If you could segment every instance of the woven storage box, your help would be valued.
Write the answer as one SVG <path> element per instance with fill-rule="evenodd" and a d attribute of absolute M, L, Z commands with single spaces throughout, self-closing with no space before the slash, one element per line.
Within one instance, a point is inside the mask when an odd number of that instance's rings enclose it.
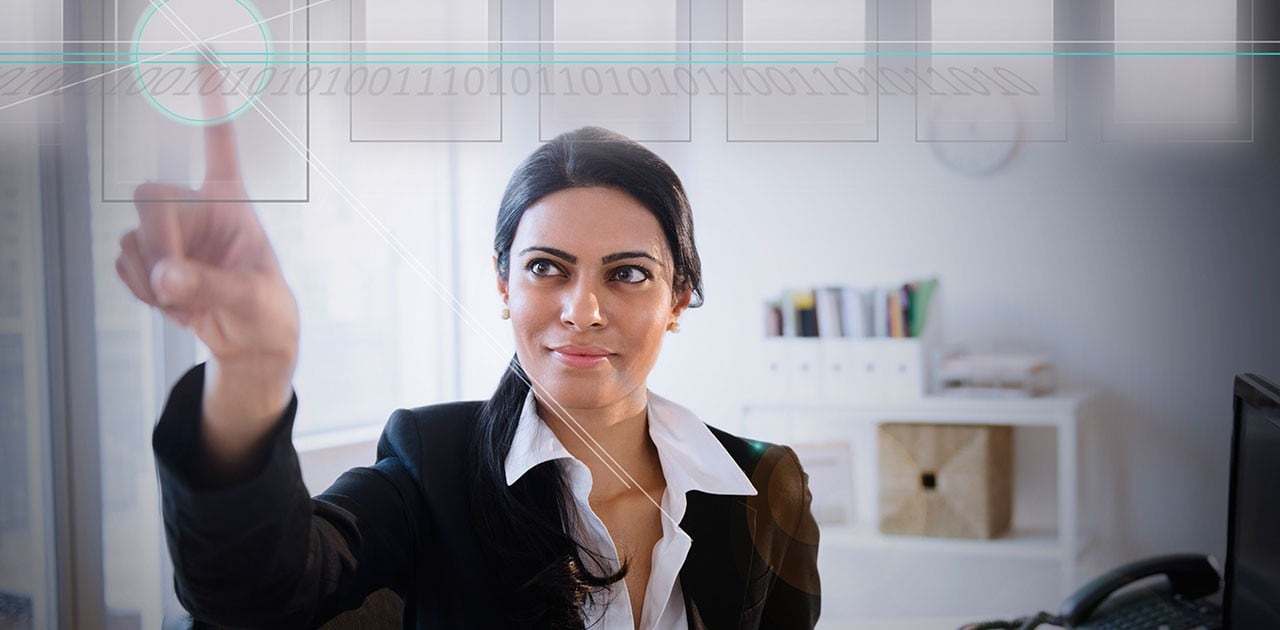
<path fill-rule="evenodd" d="M 1012 481 L 1012 426 L 903 424 L 886 423 L 878 427 L 879 479 L 879 530 L 885 533 L 947 537 L 989 539 L 1004 533 L 1011 523 Z"/>

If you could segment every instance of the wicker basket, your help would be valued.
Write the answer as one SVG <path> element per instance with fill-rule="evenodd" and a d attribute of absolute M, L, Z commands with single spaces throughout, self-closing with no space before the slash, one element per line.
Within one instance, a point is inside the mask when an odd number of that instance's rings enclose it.
<path fill-rule="evenodd" d="M 879 477 L 879 530 L 885 533 L 961 538 L 989 539 L 1004 533 L 1010 527 L 1012 508 L 1012 426 L 910 424 L 886 423 L 878 427 Z"/>

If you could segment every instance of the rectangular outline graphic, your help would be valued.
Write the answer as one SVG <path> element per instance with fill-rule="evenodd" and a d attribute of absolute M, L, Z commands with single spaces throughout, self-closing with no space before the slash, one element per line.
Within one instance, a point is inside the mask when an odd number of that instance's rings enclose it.
<path fill-rule="evenodd" d="M 880 138 L 880 117 L 881 97 L 880 90 L 873 82 L 874 100 L 874 119 L 866 124 L 873 133 L 867 138 L 796 139 L 735 138 L 731 136 L 730 127 L 732 121 L 729 85 L 725 85 L 725 141 L 729 143 L 747 142 L 758 143 L 878 143 Z M 878 54 L 880 50 L 878 20 L 878 8 L 879 0 L 866 0 L 867 50 L 877 54 L 871 55 L 872 65 L 876 68 L 875 77 L 879 76 L 880 59 Z M 741 19 L 744 9 L 743 4 L 748 0 L 728 0 L 726 7 L 726 39 L 730 39 L 729 34 L 737 32 L 741 38 L 743 26 L 740 22 L 735 32 L 732 23 L 734 15 Z M 725 48 L 727 65 L 730 51 L 730 43 L 726 41 Z"/>
<path fill-rule="evenodd" d="M 538 0 L 539 39 L 538 50 L 539 54 L 538 71 L 534 75 L 539 77 L 537 97 L 538 142 L 547 142 L 552 139 L 545 136 L 543 125 L 543 102 L 544 96 L 541 79 L 542 59 L 551 52 L 546 49 L 547 33 L 552 27 L 546 23 L 553 14 L 555 0 L 549 0 L 551 4 L 547 4 L 547 0 Z M 674 40 L 677 46 L 676 56 L 683 54 L 691 58 L 692 20 L 692 0 L 659 0 L 676 2 L 677 16 L 677 31 L 685 31 L 684 39 L 678 37 Z M 672 142 L 687 143 L 692 142 L 693 112 L 693 96 L 685 92 L 684 96 L 687 105 L 685 138 L 663 138 L 655 139 L 631 137 L 635 142 Z M 591 124 L 582 120 L 578 126 Z M 686 64 L 686 68 L 691 68 L 691 64 Z"/>
<path fill-rule="evenodd" d="M 355 108 L 353 95 L 348 90 L 348 143 L 432 143 L 455 142 L 480 143 L 499 143 L 503 141 L 506 87 L 504 86 L 506 73 L 506 61 L 503 55 L 505 48 L 505 41 L 502 35 L 504 24 L 502 0 L 463 0 L 472 2 L 477 1 L 487 1 L 492 16 L 496 9 L 498 37 L 494 37 L 492 31 L 493 23 L 490 17 L 490 48 L 493 41 L 497 41 L 497 52 L 499 56 L 499 74 L 500 90 L 498 98 L 498 133 L 496 138 L 459 139 L 416 139 L 412 138 L 398 139 L 355 138 L 354 129 Z M 347 3 L 349 7 L 348 26 L 348 60 L 354 53 L 355 28 L 356 22 L 355 7 L 357 3 L 362 4 L 371 0 L 351 0 Z M 359 21 L 362 27 L 365 23 L 363 14 Z M 349 63 L 348 70 L 355 64 Z"/>
<path fill-rule="evenodd" d="M 134 203 L 133 199 L 106 198 L 107 182 L 105 173 L 106 155 L 105 113 L 106 107 L 106 91 L 105 86 L 100 95 L 99 121 L 100 127 L 103 131 L 103 138 L 100 144 L 100 203 Z M 263 199 L 224 199 L 214 200 L 206 203 L 262 203 L 281 204 L 310 203 L 311 182 L 310 165 L 304 158 L 303 162 L 305 182 L 303 198 Z M 310 68 L 310 42 L 311 2 L 307 0 L 304 16 L 304 38 L 306 42 L 306 60 L 303 73 L 305 79 Z M 311 99 L 310 90 L 307 90 L 305 100 L 304 131 L 304 148 L 309 155 L 311 146 Z M 104 15 L 108 9 L 112 9 L 111 15 L 119 16 L 119 0 L 103 0 Z M 102 19 L 101 39 L 107 42 L 107 19 Z M 172 199 L 156 199 L 148 201 L 179 203 L 186 203 L 190 200 Z M 296 14 L 289 14 L 290 21 L 296 19 Z M 119 42 L 118 32 L 112 40 Z M 293 11 L 294 1 L 290 0 L 290 6 Z M 104 75 L 101 80 L 107 80 Z"/>
<path fill-rule="evenodd" d="M 1172 143 L 1176 144 L 1221 143 L 1253 143 L 1255 136 L 1255 111 L 1254 94 L 1256 78 L 1254 57 L 1249 56 L 1237 56 L 1237 87 L 1245 92 L 1240 95 L 1241 102 L 1237 112 L 1238 120 L 1232 123 L 1163 122 L 1159 123 L 1121 122 L 1114 121 L 1114 54 L 1103 73 L 1104 84 L 1101 107 L 1102 117 L 1099 135 L 1100 141 L 1106 143 Z M 1252 42 L 1248 44 L 1237 44 L 1237 52 L 1253 52 L 1256 48 L 1253 39 L 1256 9 L 1254 0 L 1237 0 L 1237 40 Z M 1138 139 L 1122 136 L 1125 130 L 1141 128 L 1165 130 L 1196 127 L 1206 130 L 1204 138 L 1171 138 L 1162 140 Z M 1103 0 L 1101 16 L 1101 33 L 1104 39 L 1111 41 L 1111 52 L 1115 52 L 1115 26 L 1114 22 L 1115 0 Z M 1229 137 L 1217 137 L 1216 129 L 1226 130 Z"/>
<path fill-rule="evenodd" d="M 1058 55 L 1064 46 L 1055 42 L 1053 59 L 1054 107 L 1055 118 L 1050 121 L 1020 121 L 1023 126 L 1017 140 L 1018 144 L 1031 143 L 1068 143 L 1070 124 L 1068 91 L 1069 87 L 1069 70 L 1065 57 Z M 933 0 L 917 0 L 917 18 L 915 35 L 917 51 L 922 47 L 921 41 L 931 41 L 931 9 Z M 1063 39 L 1059 36 L 1069 22 L 1070 1 L 1053 0 L 1053 31 L 1055 40 Z M 1000 142 L 1000 140 L 962 140 L 946 139 L 934 140 L 921 137 L 920 100 L 918 81 L 914 98 L 915 118 L 914 136 L 917 143 L 952 142 Z M 920 76 L 919 68 L 921 56 L 915 58 L 916 76 Z M 1059 126 L 1062 132 L 1055 133 Z M 930 43 L 928 50 L 933 51 Z M 1062 121 L 1057 120 L 1060 114 Z"/>

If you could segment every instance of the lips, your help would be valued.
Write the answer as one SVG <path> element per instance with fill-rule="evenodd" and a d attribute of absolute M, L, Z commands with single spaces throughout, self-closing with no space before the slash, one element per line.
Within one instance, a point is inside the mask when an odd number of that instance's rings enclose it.
<path fill-rule="evenodd" d="M 559 346 L 551 349 L 552 355 L 560 362 L 570 367 L 585 368 L 594 367 L 606 363 L 610 357 L 617 354 L 608 349 L 596 346 L 574 345 Z"/>

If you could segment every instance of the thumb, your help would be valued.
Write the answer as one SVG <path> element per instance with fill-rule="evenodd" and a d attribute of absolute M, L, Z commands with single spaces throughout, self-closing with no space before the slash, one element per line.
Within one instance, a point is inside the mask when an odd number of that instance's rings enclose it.
<path fill-rule="evenodd" d="M 248 293 L 250 284 L 241 272 L 234 272 L 204 265 L 188 260 L 169 257 L 160 261 L 153 267 L 150 279 L 151 287 L 161 306 L 181 309 L 191 313 L 198 313 L 215 306 L 233 306 L 242 302 Z"/>

